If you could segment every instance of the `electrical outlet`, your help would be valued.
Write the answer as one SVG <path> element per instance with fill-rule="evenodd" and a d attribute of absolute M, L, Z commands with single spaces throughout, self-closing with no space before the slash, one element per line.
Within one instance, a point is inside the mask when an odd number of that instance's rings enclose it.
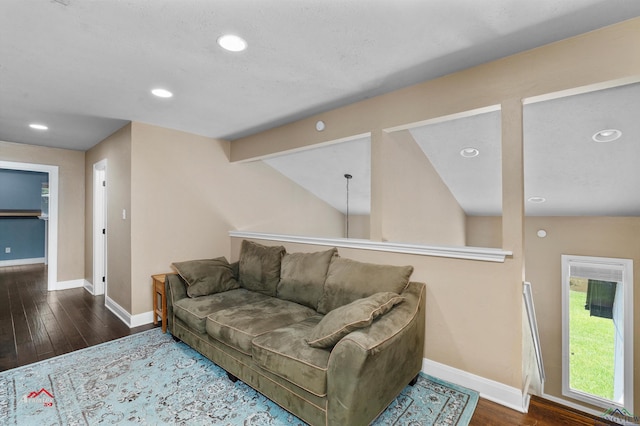
<path fill-rule="evenodd" d="M 6 247 L 5 249 L 5 253 L 11 253 L 11 247 Z"/>

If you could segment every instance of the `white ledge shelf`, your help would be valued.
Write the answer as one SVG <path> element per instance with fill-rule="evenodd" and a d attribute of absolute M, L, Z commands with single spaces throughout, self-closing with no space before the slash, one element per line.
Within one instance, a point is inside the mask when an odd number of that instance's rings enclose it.
<path fill-rule="evenodd" d="M 19 217 L 37 217 L 41 215 L 41 210 L 10 210 L 4 209 L 6 210 L 0 210 L 0 217 L 14 218 Z"/>
<path fill-rule="evenodd" d="M 512 256 L 513 252 L 500 249 L 479 247 L 461 247 L 381 242 L 360 239 L 330 238 L 311 237 L 253 232 L 241 231 L 229 231 L 229 237 L 307 244 L 380 251 L 449 258 L 496 262 L 504 262 L 507 256 Z"/>

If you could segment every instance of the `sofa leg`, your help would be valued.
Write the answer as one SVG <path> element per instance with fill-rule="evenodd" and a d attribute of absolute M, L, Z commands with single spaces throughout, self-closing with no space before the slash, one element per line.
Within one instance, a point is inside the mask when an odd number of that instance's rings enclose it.
<path fill-rule="evenodd" d="M 230 381 L 234 383 L 238 381 L 239 379 L 235 376 L 228 372 L 227 371 L 227 375 Z"/>
<path fill-rule="evenodd" d="M 417 382 L 419 375 L 416 375 L 409 383 L 410 386 L 414 386 Z"/>
<path fill-rule="evenodd" d="M 182 340 L 174 335 L 172 335 L 173 340 L 176 342 L 181 342 Z"/>

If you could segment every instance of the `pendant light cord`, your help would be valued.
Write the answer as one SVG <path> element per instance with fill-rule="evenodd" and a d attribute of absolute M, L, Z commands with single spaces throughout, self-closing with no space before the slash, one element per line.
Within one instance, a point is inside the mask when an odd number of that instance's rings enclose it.
<path fill-rule="evenodd" d="M 349 236 L 349 182 L 352 177 L 352 175 L 348 174 L 343 175 L 346 179 L 346 237 L 348 240 Z"/>

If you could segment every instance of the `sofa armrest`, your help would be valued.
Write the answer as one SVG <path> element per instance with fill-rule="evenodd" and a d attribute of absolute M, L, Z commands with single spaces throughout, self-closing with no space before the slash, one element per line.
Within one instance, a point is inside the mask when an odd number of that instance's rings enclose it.
<path fill-rule="evenodd" d="M 397 396 L 404 387 L 421 371 L 422 365 L 425 334 L 425 300 L 426 286 L 422 283 L 411 283 L 402 294 L 406 300 L 387 314 L 375 321 L 370 327 L 352 332 L 337 343 L 331 353 L 327 372 L 328 416 L 328 425 L 366 425 L 375 419 Z"/>
<path fill-rule="evenodd" d="M 174 308 L 173 310 L 174 303 L 181 299 L 188 297 L 187 292 L 186 284 L 179 274 L 167 274 L 165 280 L 165 291 L 167 306 L 167 314 L 168 328 L 170 332 L 173 330 L 174 316 Z"/>

